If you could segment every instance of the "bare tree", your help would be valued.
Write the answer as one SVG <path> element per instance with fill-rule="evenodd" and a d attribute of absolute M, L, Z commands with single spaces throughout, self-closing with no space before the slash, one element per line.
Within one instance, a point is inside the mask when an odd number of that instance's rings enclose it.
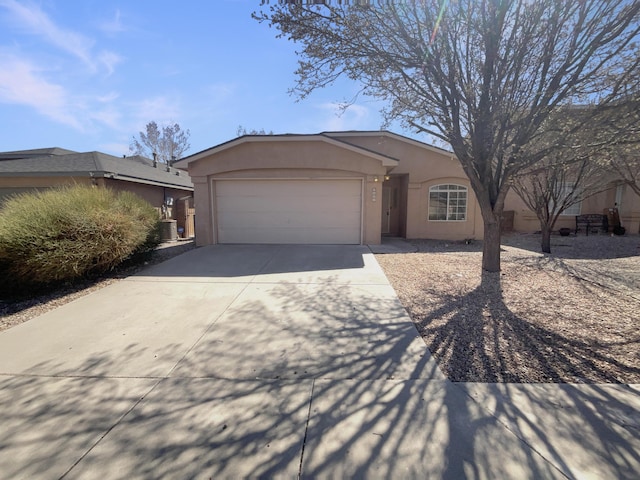
<path fill-rule="evenodd" d="M 558 152 L 541 161 L 533 168 L 514 178 L 513 188 L 530 210 L 534 211 L 539 221 L 542 235 L 541 240 L 541 251 L 547 253 L 551 253 L 551 234 L 560 215 L 576 204 L 597 193 L 606 190 L 610 185 L 610 174 L 602 165 L 587 157 L 570 160 L 566 158 L 567 153 Z"/>
<path fill-rule="evenodd" d="M 274 135 L 273 131 L 266 132 L 263 128 L 259 130 L 254 129 L 248 130 L 244 127 L 241 125 L 239 125 L 236 131 L 236 135 L 238 136 L 249 135 Z"/>
<path fill-rule="evenodd" d="M 301 98 L 343 76 L 362 83 L 362 92 L 389 102 L 385 112 L 387 120 L 400 119 L 404 125 L 449 143 L 468 177 L 480 207 L 484 223 L 483 269 L 491 272 L 500 270 L 500 221 L 506 196 L 514 177 L 546 156 L 547 152 L 527 149 L 550 113 L 563 104 L 591 101 L 604 108 L 618 97 L 623 85 L 628 86 L 632 74 L 639 69 L 640 56 L 636 42 L 640 33 L 640 3 L 623 0 L 586 0 L 578 2 L 551 0 L 460 0 L 448 2 L 426 0 L 405 2 L 328 2 L 324 5 L 312 5 L 319 2 L 276 2 L 254 14 L 254 18 L 277 28 L 280 36 L 301 44 L 296 86 L 292 91 Z"/>
<path fill-rule="evenodd" d="M 545 156 L 535 164 L 522 170 L 513 179 L 512 187 L 525 203 L 536 215 L 540 222 L 542 236 L 541 248 L 544 253 L 551 253 L 551 233 L 560 215 L 585 199 L 609 188 L 614 178 L 606 160 L 602 160 L 611 147 L 611 136 L 603 133 L 605 114 L 590 106 L 573 106 L 559 109 L 544 122 L 535 138 L 527 147 L 535 155 L 540 152 L 546 152 Z"/>
<path fill-rule="evenodd" d="M 159 161 L 170 165 L 174 161 L 182 157 L 185 152 L 190 148 L 189 138 L 190 134 L 190 130 L 182 130 L 179 124 L 167 125 L 159 128 L 156 122 L 152 121 L 146 125 L 146 132 L 139 132 L 139 138 L 133 137 L 130 147 L 130 151 L 134 154 L 143 155 L 151 158 L 155 152 Z"/>

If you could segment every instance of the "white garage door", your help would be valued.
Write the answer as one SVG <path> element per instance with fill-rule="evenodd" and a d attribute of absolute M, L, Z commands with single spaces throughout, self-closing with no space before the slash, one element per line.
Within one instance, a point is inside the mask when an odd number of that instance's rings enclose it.
<path fill-rule="evenodd" d="M 360 180 L 290 180 L 215 180 L 215 191 L 218 243 L 294 243 L 317 244 L 361 244 L 361 233 L 362 185 Z"/>

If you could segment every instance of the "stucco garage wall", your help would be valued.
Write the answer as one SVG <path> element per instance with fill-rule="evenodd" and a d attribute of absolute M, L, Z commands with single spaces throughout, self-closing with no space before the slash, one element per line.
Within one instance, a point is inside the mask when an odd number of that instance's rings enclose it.
<path fill-rule="evenodd" d="M 196 225 L 196 240 L 198 245 L 214 244 L 218 242 L 216 235 L 215 200 L 215 181 L 226 179 L 314 179 L 343 178 L 360 179 L 363 185 L 362 210 L 362 242 L 376 244 L 380 242 L 381 208 L 379 199 L 381 184 L 375 181 L 376 177 L 380 180 L 387 170 L 379 159 L 318 139 L 299 139 L 294 137 L 285 139 L 261 137 L 258 141 L 241 141 L 229 148 L 213 149 L 212 153 L 189 163 L 189 173 L 195 186 L 195 206 L 198 218 Z"/>

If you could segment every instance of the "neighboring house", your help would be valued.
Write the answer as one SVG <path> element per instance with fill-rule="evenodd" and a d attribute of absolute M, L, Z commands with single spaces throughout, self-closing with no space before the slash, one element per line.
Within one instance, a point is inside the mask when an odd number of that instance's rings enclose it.
<path fill-rule="evenodd" d="M 194 185 L 195 208 L 198 212 L 196 244 L 240 243 L 379 244 L 383 235 L 417 238 L 458 240 L 483 238 L 483 223 L 480 211 L 468 179 L 454 155 L 450 152 L 386 131 L 365 132 L 349 131 L 302 135 L 246 135 L 179 160 L 174 167 L 188 170 Z M 624 222 L 628 222 L 632 232 L 637 232 L 640 215 L 640 201 L 621 189 L 614 189 L 584 201 L 580 209 L 581 213 L 601 213 L 618 200 Z M 530 233 L 539 230 L 537 219 L 515 194 L 509 194 L 504 222 L 507 229 Z M 574 216 L 567 216 L 566 224 L 575 226 Z M 557 227 L 564 226 L 564 219 Z"/>
<path fill-rule="evenodd" d="M 630 188 L 621 181 L 612 180 L 605 190 L 587 198 L 566 210 L 559 216 L 554 228 L 556 230 L 565 227 L 572 230 L 576 228 L 575 216 L 582 214 L 606 214 L 610 208 L 617 208 L 620 218 L 621 225 L 625 227 L 627 233 L 640 234 L 640 197 Z M 514 230 L 520 232 L 534 232 L 540 230 L 540 224 L 535 212 L 529 210 L 520 197 L 511 190 L 504 201 L 508 209 L 514 211 Z"/>
<path fill-rule="evenodd" d="M 89 152 L 81 153 L 58 148 L 47 148 L 9 152 L 0 152 L 0 206 L 9 196 L 19 193 L 73 184 L 93 185 L 120 191 L 130 191 L 145 199 L 161 212 L 166 212 L 166 217 L 177 219 L 179 228 L 184 228 L 186 233 L 193 235 L 192 217 L 193 195 L 193 185 L 188 175 L 184 172 L 153 161 L 141 156 L 117 157 L 99 152 Z"/>

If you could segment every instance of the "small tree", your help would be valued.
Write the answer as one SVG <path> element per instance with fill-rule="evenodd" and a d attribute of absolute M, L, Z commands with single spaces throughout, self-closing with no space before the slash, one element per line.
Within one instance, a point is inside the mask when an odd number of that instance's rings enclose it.
<path fill-rule="evenodd" d="M 562 109 L 546 121 L 536 137 L 529 145 L 533 155 L 545 155 L 535 165 L 523 170 L 513 178 L 513 189 L 536 215 L 539 220 L 542 235 L 541 246 L 543 252 L 551 253 L 551 234 L 558 219 L 565 211 L 589 197 L 608 188 L 612 176 L 601 156 L 610 148 L 609 135 L 600 134 L 604 124 L 602 114 L 593 106 L 577 106 Z"/>
<path fill-rule="evenodd" d="M 541 242 L 542 252 L 551 253 L 551 234 L 560 215 L 573 206 L 608 187 L 608 173 L 602 165 L 588 158 L 582 158 L 568 162 L 561 152 L 546 158 L 530 170 L 514 178 L 513 189 L 522 199 L 529 209 L 533 210 L 539 220 L 542 235 Z"/>
<path fill-rule="evenodd" d="M 146 132 L 139 132 L 139 138 L 133 137 L 130 147 L 130 151 L 134 154 L 143 155 L 151 158 L 155 152 L 159 161 L 170 165 L 175 160 L 180 159 L 190 147 L 189 139 L 190 135 L 190 130 L 182 130 L 179 124 L 167 125 L 159 128 L 156 122 L 152 121 L 146 125 Z"/>

